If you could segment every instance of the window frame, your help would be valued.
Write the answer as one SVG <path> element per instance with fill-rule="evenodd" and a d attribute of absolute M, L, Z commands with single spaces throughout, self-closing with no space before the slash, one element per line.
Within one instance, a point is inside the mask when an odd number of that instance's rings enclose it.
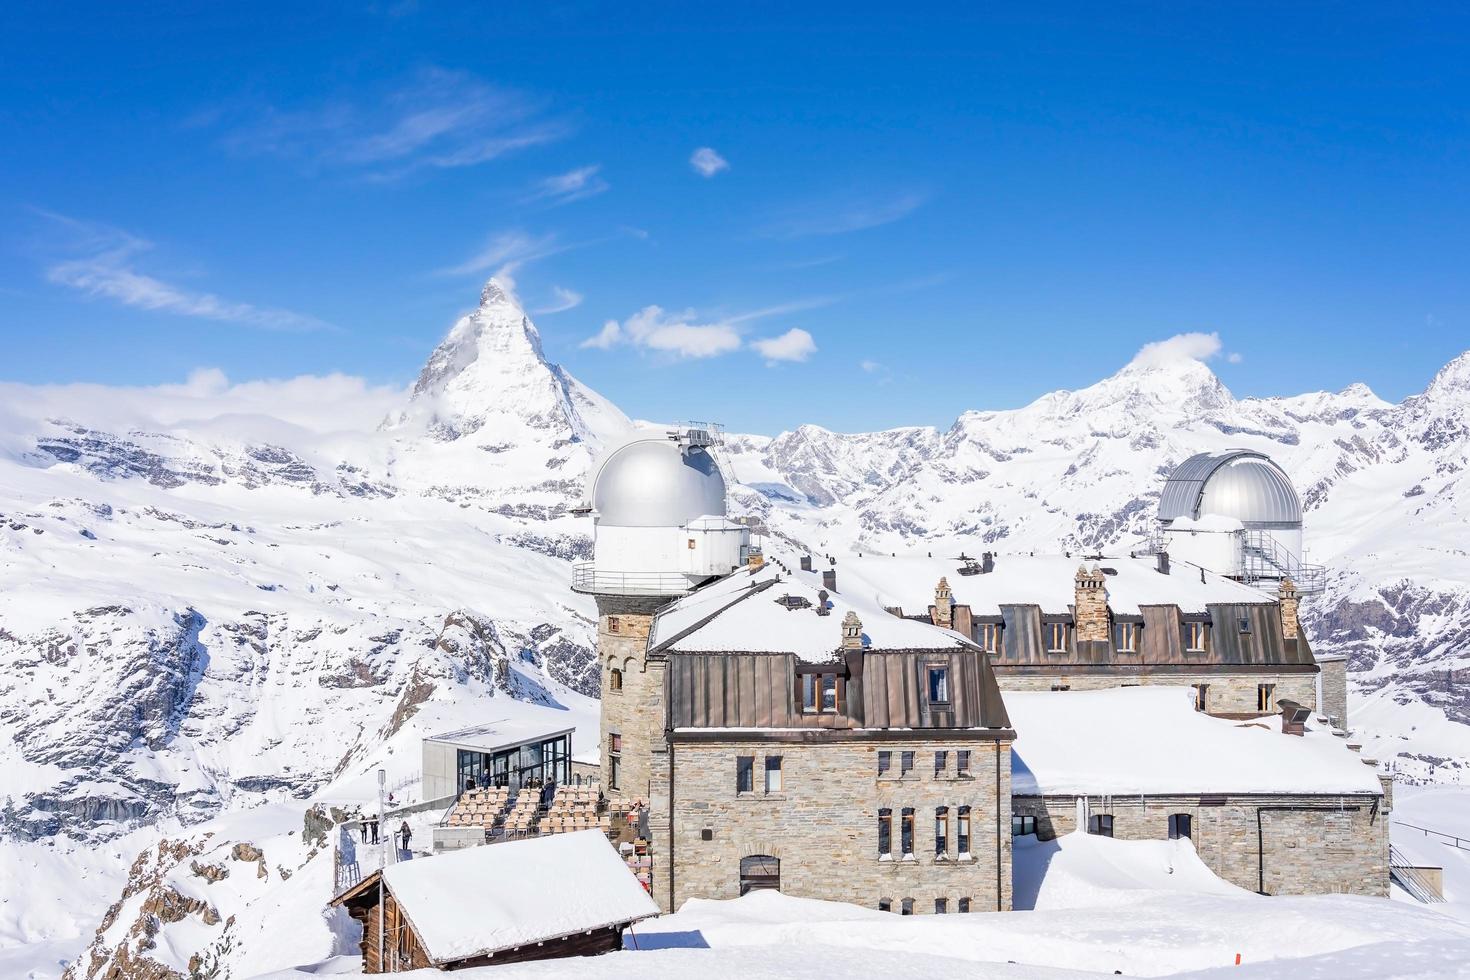
<path fill-rule="evenodd" d="M 892 900 L 889 898 L 879 898 L 877 905 L 878 911 L 892 913 Z"/>
<path fill-rule="evenodd" d="M 1238 631 L 1240 635 L 1251 635 L 1253 631 L 1249 617 L 1237 617 L 1238 623 Z"/>
<path fill-rule="evenodd" d="M 967 805 L 959 805 L 956 811 L 956 855 L 961 858 L 971 856 L 971 807 Z"/>
<path fill-rule="evenodd" d="M 993 623 L 980 623 L 978 627 L 978 644 L 986 654 L 998 654 L 1000 650 L 1000 625 Z"/>
<path fill-rule="evenodd" d="M 967 749 L 956 750 L 956 778 L 966 778 L 970 776 L 971 772 L 971 750 Z"/>
<path fill-rule="evenodd" d="M 1045 652 L 1052 654 L 1065 654 L 1069 652 L 1069 636 L 1070 624 L 1063 622 L 1050 622 L 1044 624 L 1044 632 Z M 1054 646 L 1054 637 L 1061 646 Z"/>
<path fill-rule="evenodd" d="M 1257 711 L 1268 712 L 1273 712 L 1277 709 L 1270 703 L 1275 700 L 1275 692 L 1277 685 L 1274 683 L 1258 683 L 1257 687 L 1258 691 L 1257 701 L 1258 703 Z"/>
<path fill-rule="evenodd" d="M 914 860 L 915 832 L 915 812 L 913 807 L 903 807 L 900 813 L 900 831 L 899 835 L 900 855 L 901 859 Z"/>
<path fill-rule="evenodd" d="M 1117 653 L 1137 654 L 1138 650 L 1138 643 L 1141 624 L 1130 622 L 1116 622 L 1115 627 L 1115 640 Z"/>
<path fill-rule="evenodd" d="M 1183 839 L 1188 839 L 1192 841 L 1192 814 L 1186 813 L 1176 813 L 1168 815 L 1168 835 L 1170 840 Z"/>
<path fill-rule="evenodd" d="M 1190 685 L 1195 693 L 1195 711 L 1203 713 L 1207 713 L 1208 707 L 1208 698 L 1210 687 L 1209 683 L 1199 683 Z"/>
<path fill-rule="evenodd" d="M 934 902 L 935 914 L 947 914 L 948 908 L 947 898 L 943 897 L 935 897 Z"/>
<path fill-rule="evenodd" d="M 949 806 L 938 806 L 935 811 L 934 836 L 934 852 L 936 860 L 947 860 L 949 843 Z"/>
<path fill-rule="evenodd" d="M 877 823 L 878 838 L 877 843 L 879 859 L 892 858 L 892 809 L 888 807 L 883 807 L 878 810 Z"/>
<path fill-rule="evenodd" d="M 784 767 L 783 757 L 779 755 L 767 755 L 764 760 L 763 775 L 763 787 L 766 794 L 776 794 L 784 791 Z M 772 784 L 772 775 L 773 771 L 775 775 L 774 786 Z M 775 766 L 771 766 L 774 760 Z"/>
<path fill-rule="evenodd" d="M 936 778 L 942 778 L 948 770 L 948 756 L 949 754 L 947 750 L 935 750 L 934 755 L 934 773 Z"/>
<path fill-rule="evenodd" d="M 1036 816 L 1029 814 L 1012 814 L 1012 837 L 1033 835 L 1037 835 L 1037 825 Z"/>
<path fill-rule="evenodd" d="M 892 750 L 877 750 L 877 776 L 881 778 L 891 773 L 892 769 Z"/>
<path fill-rule="evenodd" d="M 931 706 L 948 707 L 952 705 L 950 685 L 950 665 L 946 663 L 927 663 L 926 668 L 926 692 L 928 696 L 928 702 Z"/>
<path fill-rule="evenodd" d="M 915 752 L 912 750 L 904 750 L 900 752 L 900 778 L 906 777 L 913 771 L 915 760 Z"/>
<path fill-rule="evenodd" d="M 1209 653 L 1210 623 L 1196 620 L 1192 620 L 1186 623 L 1186 636 L 1185 653 L 1204 654 Z"/>
<path fill-rule="evenodd" d="M 914 914 L 914 900 L 911 896 L 901 899 L 901 910 L 900 914 L 906 916 Z"/>
<path fill-rule="evenodd" d="M 1110 838 L 1114 838 L 1114 814 L 1093 814 L 1088 816 L 1088 834 Z"/>
<path fill-rule="evenodd" d="M 609 671 L 609 682 L 608 687 L 609 693 L 621 694 L 623 691 L 623 672 L 621 668 L 615 667 L 611 667 Z"/>
<path fill-rule="evenodd" d="M 754 793 L 754 755 L 738 755 L 735 757 L 736 763 L 736 795 L 748 795 Z"/>
<path fill-rule="evenodd" d="M 963 914 L 971 913 L 971 899 L 967 896 L 963 896 L 958 899 L 957 906 L 958 913 Z"/>

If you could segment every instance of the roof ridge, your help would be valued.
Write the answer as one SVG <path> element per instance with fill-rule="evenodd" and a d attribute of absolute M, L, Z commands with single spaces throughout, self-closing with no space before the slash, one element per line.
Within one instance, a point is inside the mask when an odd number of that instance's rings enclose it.
<path fill-rule="evenodd" d="M 707 625 L 714 619 L 735 605 L 769 588 L 781 580 L 777 576 L 751 586 L 731 601 L 721 606 L 705 617 L 648 650 L 649 653 L 662 652 L 670 646 Z"/>

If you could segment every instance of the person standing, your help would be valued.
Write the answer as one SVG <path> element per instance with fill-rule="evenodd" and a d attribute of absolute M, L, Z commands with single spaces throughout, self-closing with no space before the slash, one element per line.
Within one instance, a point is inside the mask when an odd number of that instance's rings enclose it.
<path fill-rule="evenodd" d="M 406 821 L 403 821 L 399 832 L 402 842 L 401 846 L 404 853 L 405 858 L 410 857 L 410 850 L 411 830 Z"/>

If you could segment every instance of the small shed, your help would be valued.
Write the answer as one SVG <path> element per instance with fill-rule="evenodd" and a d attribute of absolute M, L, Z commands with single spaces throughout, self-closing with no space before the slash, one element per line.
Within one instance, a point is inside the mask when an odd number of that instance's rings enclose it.
<path fill-rule="evenodd" d="M 621 949 L 623 928 L 658 913 L 657 907 L 601 831 L 585 831 L 482 846 L 394 865 L 369 876 L 332 900 L 363 924 L 362 950 L 364 973 L 379 973 L 435 967 L 443 970 L 610 952 Z M 384 942 L 380 961 L 378 936 L 381 893 Z"/>

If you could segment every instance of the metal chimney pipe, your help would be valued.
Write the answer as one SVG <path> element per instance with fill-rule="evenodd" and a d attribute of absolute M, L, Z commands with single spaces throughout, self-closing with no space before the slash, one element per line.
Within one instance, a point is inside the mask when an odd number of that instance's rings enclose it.
<path fill-rule="evenodd" d="M 822 573 L 822 580 L 823 588 L 830 592 L 837 592 L 836 579 L 836 573 L 835 569 L 824 569 Z"/>

